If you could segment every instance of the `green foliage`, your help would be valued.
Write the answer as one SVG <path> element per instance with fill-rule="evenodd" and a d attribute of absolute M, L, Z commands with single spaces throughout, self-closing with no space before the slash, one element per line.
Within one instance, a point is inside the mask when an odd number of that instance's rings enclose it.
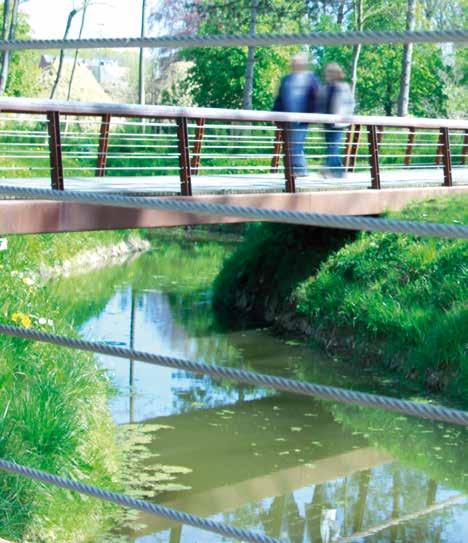
<path fill-rule="evenodd" d="M 446 52 L 437 44 L 415 44 L 413 52 L 409 113 L 418 116 L 463 115 L 463 75 L 453 75 L 467 73 L 463 68 L 466 56 L 462 48 L 454 57 L 455 62 L 451 66 Z M 244 83 L 247 48 L 208 48 L 183 50 L 182 57 L 195 63 L 186 80 L 197 105 L 211 107 L 241 107 Z M 363 46 L 358 66 L 357 90 L 357 111 L 366 114 L 396 115 L 399 92 L 403 45 Z M 279 0 L 270 0 L 259 3 L 257 23 L 259 32 L 332 31 L 355 30 L 354 14 L 355 2 L 338 2 L 286 4 Z M 256 49 L 254 79 L 253 104 L 255 109 L 270 109 L 281 76 L 288 72 L 288 58 L 300 48 L 282 48 Z M 202 15 L 199 26 L 199 34 L 248 32 L 250 2 L 237 2 L 232 5 L 209 1 L 209 10 L 203 2 L 197 2 L 197 8 Z M 407 0 L 377 0 L 373 2 L 364 2 L 364 30 L 405 30 Z M 351 80 L 353 47 L 317 47 L 310 47 L 313 70 L 320 74 L 328 62 L 340 62 Z M 421 6 L 417 14 L 417 28 L 436 25 L 441 18 L 451 17 L 451 23 L 444 26 L 454 26 L 459 21 L 459 2 L 452 0 L 443 15 L 438 6 Z M 449 97 L 455 97 L 456 106 Z"/>
<path fill-rule="evenodd" d="M 58 474 L 75 478 L 107 488 L 115 488 L 116 473 L 120 460 L 115 445 L 115 430 L 107 408 L 107 399 L 111 390 L 106 376 L 96 367 L 93 357 L 86 353 L 61 349 L 40 343 L 23 341 L 2 336 L 0 340 L 0 457 Z M 2 282 L 0 301 L 0 319 L 11 324 L 15 313 L 24 315 L 26 325 L 31 320 L 34 327 L 70 336 L 77 335 L 68 313 L 63 313 L 63 301 L 55 297 L 52 286 L 40 282 L 36 273 L 41 266 L 51 266 L 81 251 L 122 239 L 126 233 L 111 233 L 74 234 L 8 237 L 8 250 L 0 254 L 0 275 Z M 52 487 L 45 487 L 22 478 L 0 474 L 0 535 L 16 541 L 87 541 L 107 526 L 112 509 L 102 502 L 94 502 Z M 66 300 L 70 304 L 70 288 Z M 80 293 L 72 291 L 75 299 Z"/>
<path fill-rule="evenodd" d="M 193 100 L 196 105 L 206 107 L 240 108 L 242 104 L 242 98 L 245 80 L 245 69 L 247 57 L 247 48 L 197 48 L 184 50 L 182 54 L 183 58 L 195 63 L 190 69 L 185 83 L 192 89 Z M 271 109 L 281 75 L 286 72 L 291 54 L 291 50 L 276 48 L 257 48 L 255 55 L 256 61 L 254 75 L 253 106 L 257 109 Z"/>
<path fill-rule="evenodd" d="M 380 359 L 393 368 L 398 368 L 402 377 L 414 379 L 433 390 L 443 389 L 454 396 L 465 397 L 468 384 L 468 363 L 463 336 L 468 326 L 468 310 L 466 303 L 468 290 L 467 269 L 468 246 L 467 241 L 417 237 L 384 233 L 360 234 L 358 241 L 347 245 L 322 265 L 318 274 L 305 281 L 296 292 L 298 309 L 307 319 L 320 336 L 334 339 L 340 343 L 347 342 L 357 358 Z M 436 200 L 410 206 L 396 216 L 403 219 L 448 222 L 467 222 L 467 196 Z"/>
<path fill-rule="evenodd" d="M 249 225 L 244 242 L 238 246 L 237 250 L 227 259 L 214 284 L 214 304 L 227 314 L 241 310 L 242 314 L 264 321 L 267 314 L 271 316 L 265 320 L 271 321 L 273 316 L 288 307 L 293 290 L 304 279 L 315 272 L 323 260 L 353 235 L 351 234 L 327 229 L 270 223 Z"/>
<path fill-rule="evenodd" d="M 39 52 L 35 51 L 13 51 L 10 56 L 10 61 L 9 70 L 5 94 L 11 96 L 24 96 L 33 97 L 38 95 L 40 91 L 39 82 L 40 70 L 39 66 L 40 56 Z M 16 39 L 29 39 L 32 32 L 26 17 L 20 12 L 18 19 L 16 34 Z M 3 11 L 0 18 L 1 24 L 3 24 Z"/>

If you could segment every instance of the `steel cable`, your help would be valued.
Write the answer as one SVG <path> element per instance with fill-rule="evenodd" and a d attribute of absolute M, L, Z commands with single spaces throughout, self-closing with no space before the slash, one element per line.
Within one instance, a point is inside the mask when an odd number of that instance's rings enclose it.
<path fill-rule="evenodd" d="M 0 470 L 19 475 L 45 483 L 51 484 L 58 487 L 74 491 L 128 508 L 134 509 L 173 521 L 189 525 L 207 531 L 222 535 L 233 539 L 255 543 L 281 543 L 281 541 L 263 534 L 207 519 L 188 513 L 179 511 L 160 505 L 126 495 L 106 490 L 78 481 L 58 476 L 41 470 L 37 470 L 2 459 L 0 459 Z"/>
<path fill-rule="evenodd" d="M 19 198 L 52 200 L 54 201 L 83 203 L 131 208 L 165 210 L 206 215 L 229 216 L 264 221 L 352 230 L 360 230 L 378 232 L 387 232 L 457 239 L 468 239 L 468 226 L 462 225 L 421 222 L 374 218 L 359 216 L 345 216 L 294 211 L 281 210 L 190 201 L 182 199 L 165 199 L 158 197 L 123 196 L 112 194 L 99 194 L 83 191 L 66 191 L 0 186 L 0 195 Z"/>
<path fill-rule="evenodd" d="M 322 399 L 366 407 L 380 408 L 385 410 L 432 420 L 442 421 L 468 427 L 468 412 L 427 403 L 421 403 L 335 387 L 300 381 L 292 379 L 227 367 L 206 364 L 174 357 L 144 352 L 99 342 L 94 342 L 66 337 L 40 331 L 6 325 L 0 325 L 0 334 L 26 339 L 33 340 L 115 357 L 140 361 L 156 365 L 184 370 L 213 377 L 274 389 L 280 391 L 316 397 Z"/>
<path fill-rule="evenodd" d="M 305 44 L 318 46 L 351 45 L 372 45 L 385 44 L 464 42 L 468 42 L 468 30 L 462 29 L 450 29 L 437 31 L 359 31 L 337 32 L 321 32 L 290 34 L 258 34 L 195 36 L 176 36 L 120 38 L 60 39 L 30 40 L 0 40 L 0 51 L 42 49 L 78 49 L 101 48 L 168 48 L 172 49 L 190 47 L 225 47 L 287 45 L 301 45 Z"/>

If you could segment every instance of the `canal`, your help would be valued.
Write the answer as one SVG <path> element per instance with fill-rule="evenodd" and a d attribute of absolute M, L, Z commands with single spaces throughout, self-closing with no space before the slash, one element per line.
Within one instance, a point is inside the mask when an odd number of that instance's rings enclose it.
<path fill-rule="evenodd" d="M 394 543 L 401 542 L 460 543 L 468 541 L 468 467 L 464 452 L 468 443 L 466 430 L 369 410 L 347 407 L 284 394 L 136 362 L 101 356 L 98 360 L 117 389 L 109 404 L 114 419 L 137 444 L 135 457 L 128 467 L 129 486 L 141 486 L 155 501 L 174 508 L 265 533 L 291 543 L 312 543 L 342 541 Z M 137 258 L 74 280 L 79 288 L 102 293 L 106 301 L 94 307 L 76 307 L 74 311 L 90 313 L 80 328 L 83 337 L 136 349 L 336 385 L 396 393 L 395 384 L 367 369 L 358 369 L 328 357 L 295 340 L 277 337 L 265 328 L 222 328 L 211 307 L 211 285 L 224 257 L 232 250 L 231 244 L 220 241 L 159 241 L 153 251 Z M 142 514 L 126 515 L 98 542 L 165 543 L 221 542 L 228 539 Z M 58 289 L 70 283 L 68 278 Z"/>

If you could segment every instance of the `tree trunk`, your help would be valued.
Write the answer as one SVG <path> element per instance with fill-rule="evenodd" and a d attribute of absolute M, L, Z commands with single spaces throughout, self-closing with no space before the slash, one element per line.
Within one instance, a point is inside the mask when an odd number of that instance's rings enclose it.
<path fill-rule="evenodd" d="M 9 70 L 9 66 L 11 51 L 5 51 L 3 55 L 3 59 L 0 76 L 0 95 L 3 95 L 5 91 L 8 79 Z M 20 0 L 14 0 L 11 15 L 11 20 L 9 28 L 8 37 L 10 41 L 15 39 L 17 25 L 18 13 L 19 6 Z"/>
<path fill-rule="evenodd" d="M 144 105 L 145 101 L 145 76 L 144 49 L 140 47 L 139 60 L 139 103 Z M 141 38 L 145 37 L 145 29 L 146 7 L 146 0 L 142 0 L 141 21 Z"/>
<path fill-rule="evenodd" d="M 338 7 L 337 14 L 337 25 L 341 28 L 343 24 L 344 16 L 345 0 L 341 0 Z"/>
<path fill-rule="evenodd" d="M 10 0 L 4 0 L 3 9 L 3 16 L 2 35 L 1 33 L 2 40 L 6 40 L 9 32 L 10 23 L 11 5 Z M 8 55 L 6 51 L 1 53 L 0 70 L 0 88 L 5 88 L 7 82 L 3 82 L 2 78 L 4 71 L 4 67 Z"/>
<path fill-rule="evenodd" d="M 409 96 L 410 84 L 413 46 L 412 42 L 404 45 L 400 86 L 400 91 L 398 103 L 398 116 L 405 116 L 408 114 Z M 406 30 L 413 31 L 415 26 L 415 22 L 416 0 L 408 0 L 406 26 Z"/>
<path fill-rule="evenodd" d="M 79 49 L 78 48 L 75 52 L 72 69 L 71 71 L 67 94 L 67 100 L 70 100 L 73 81 L 78 60 Z M 81 39 L 84 27 L 85 22 L 86 14 L 89 4 L 89 0 L 84 0 L 83 7 L 81 23 L 79 32 L 78 39 Z"/>
<path fill-rule="evenodd" d="M 358 44 L 353 46 L 352 60 L 352 93 L 355 97 L 357 82 L 357 75 L 358 65 L 362 47 L 362 44 Z M 355 0 L 354 5 L 355 31 L 363 31 L 363 4 L 364 0 Z"/>
<path fill-rule="evenodd" d="M 255 46 L 249 46 L 248 49 L 247 61 L 245 75 L 245 83 L 243 99 L 243 109 L 252 109 L 253 81 L 254 76 L 255 54 Z M 258 5 L 258 0 L 251 0 L 251 13 L 249 29 L 250 34 L 254 34 L 256 30 L 257 9 Z"/>
<path fill-rule="evenodd" d="M 55 80 L 50 95 L 50 99 L 53 99 L 59 83 L 60 81 L 63 66 L 64 56 L 64 50 L 62 49 L 59 56 L 59 63 Z M 73 8 L 70 12 L 68 16 L 65 30 L 63 38 L 64 40 L 67 39 L 73 18 L 77 14 L 77 10 Z"/>

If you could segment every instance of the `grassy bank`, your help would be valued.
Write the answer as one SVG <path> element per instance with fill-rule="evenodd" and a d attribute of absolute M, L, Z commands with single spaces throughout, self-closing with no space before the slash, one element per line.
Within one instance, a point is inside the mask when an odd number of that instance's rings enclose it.
<path fill-rule="evenodd" d="M 30 466 L 79 479 L 112 489 L 120 459 L 116 449 L 114 427 L 107 409 L 107 400 L 111 390 L 106 376 L 97 368 L 90 354 L 0 336 L 0 457 Z M 55 298 L 51 285 L 40 284 L 35 273 L 40 266 L 50 266 L 68 259 L 80 252 L 120 242 L 128 236 L 124 231 L 97 233 L 8 237 L 8 250 L 0 253 L 0 274 L 2 281 L 0 300 L 0 317 L 2 322 L 28 326 L 70 336 L 76 335 L 75 329 L 63 309 L 63 300 Z M 55 488 L 36 484 L 25 479 L 0 474 L 0 535 L 14 541 L 54 542 L 90 541 L 106 528 L 110 510 L 103 502 L 83 498 Z M 72 305 L 80 293 L 69 290 L 67 303 Z"/>
<path fill-rule="evenodd" d="M 222 317 L 232 322 L 240 318 L 272 324 L 281 316 L 292 311 L 292 295 L 297 285 L 316 272 L 323 261 L 334 251 L 353 238 L 353 234 L 342 231 L 282 224 L 267 223 L 247 225 L 244 241 L 227 260 L 214 282 L 214 303 Z"/>
<path fill-rule="evenodd" d="M 360 233 L 356 239 L 335 242 L 325 229 L 317 240 L 311 229 L 276 225 L 263 225 L 257 228 L 225 265 L 216 282 L 216 304 L 231 312 L 252 314 L 268 323 L 276 322 L 290 330 L 304 332 L 331 351 L 343 353 L 347 358 L 384 366 L 397 371 L 404 381 L 409 379 L 431 391 L 440 391 L 465 403 L 468 386 L 468 363 L 465 344 L 468 325 L 467 292 L 467 269 L 468 245 L 465 241 L 414 237 L 405 235 Z M 404 219 L 453 223 L 467 223 L 468 196 L 461 196 L 451 199 L 439 199 L 416 204 L 391 216 Z"/>

